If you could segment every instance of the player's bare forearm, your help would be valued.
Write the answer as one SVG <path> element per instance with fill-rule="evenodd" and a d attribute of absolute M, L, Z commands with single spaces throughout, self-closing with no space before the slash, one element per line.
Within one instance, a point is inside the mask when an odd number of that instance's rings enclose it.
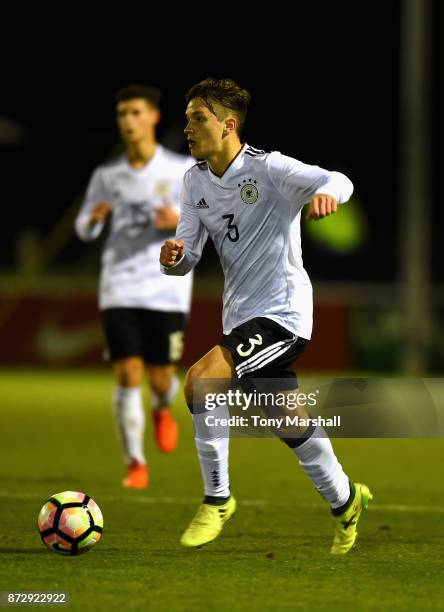
<path fill-rule="evenodd" d="M 335 213 L 337 210 L 337 203 L 336 199 L 332 196 L 325 194 L 316 194 L 312 199 L 306 217 L 307 220 L 318 220 L 331 214 Z"/>
<path fill-rule="evenodd" d="M 183 257 L 184 253 L 184 241 L 179 239 L 172 240 L 167 240 L 161 248 L 160 255 L 160 262 L 163 266 L 168 267 L 172 267 Z"/>
<path fill-rule="evenodd" d="M 179 219 L 179 215 L 175 208 L 171 206 L 166 206 L 157 209 L 155 213 L 154 228 L 161 230 L 175 230 L 177 226 Z"/>
<path fill-rule="evenodd" d="M 91 212 L 89 222 L 92 226 L 97 223 L 105 221 L 107 217 L 111 214 L 112 210 L 112 205 L 107 202 L 98 202 L 94 207 Z"/>

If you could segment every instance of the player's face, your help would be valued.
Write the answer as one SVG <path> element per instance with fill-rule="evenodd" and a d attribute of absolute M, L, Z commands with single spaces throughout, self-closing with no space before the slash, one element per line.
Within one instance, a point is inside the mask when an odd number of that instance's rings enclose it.
<path fill-rule="evenodd" d="M 219 120 L 217 116 L 208 109 L 203 100 L 199 98 L 195 98 L 189 102 L 185 114 L 187 122 L 184 132 L 186 136 L 190 152 L 195 157 L 203 159 L 207 159 L 222 150 L 222 144 L 225 127 L 225 121 Z M 218 112 L 218 105 L 215 105 L 216 112 Z"/>
<path fill-rule="evenodd" d="M 145 99 L 139 98 L 127 100 L 118 103 L 117 108 L 117 121 L 122 139 L 127 143 L 135 143 L 140 141 L 153 134 L 154 127 L 158 122 L 160 118 L 160 114 L 158 110 L 147 102 Z"/>

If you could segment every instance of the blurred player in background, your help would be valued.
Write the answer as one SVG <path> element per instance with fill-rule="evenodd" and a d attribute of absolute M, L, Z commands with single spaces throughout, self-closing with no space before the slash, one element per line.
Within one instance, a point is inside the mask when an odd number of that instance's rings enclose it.
<path fill-rule="evenodd" d="M 186 173 L 181 200 L 181 216 L 175 240 L 167 240 L 161 250 L 160 262 L 166 275 L 186 275 L 198 262 L 208 235 L 212 239 L 220 258 L 225 278 L 223 302 L 223 341 L 209 352 L 188 371 L 185 387 L 186 399 L 192 413 L 196 434 L 196 444 L 205 486 L 205 499 L 181 539 L 183 546 L 198 547 L 215 539 L 236 509 L 236 502 L 230 491 L 228 468 L 229 435 L 202 424 L 203 407 L 194 383 L 204 379 L 241 379 L 268 390 L 257 379 L 277 379 L 282 388 L 297 390 L 297 381 L 291 365 L 308 344 L 312 329 L 312 290 L 309 278 L 303 266 L 300 241 L 300 218 L 303 205 L 310 204 L 308 218 L 318 219 L 335 212 L 339 203 L 348 201 L 354 186 L 343 174 L 308 165 L 277 152 L 267 153 L 242 143 L 240 137 L 251 95 L 229 79 L 208 79 L 191 88 L 188 95 L 186 135 L 191 153 L 202 160 Z M 364 484 L 350 482 L 337 459 L 327 435 L 322 427 L 312 425 L 299 431 L 299 436 L 282 439 L 291 449 L 315 487 L 330 506 L 335 522 L 335 533 L 331 554 L 345 554 L 354 544 L 357 536 L 356 525 L 372 494 Z M 306 419 L 307 413 L 301 408 L 293 413 Z"/>
<path fill-rule="evenodd" d="M 177 445 L 178 427 L 169 409 L 179 387 L 174 365 L 182 356 L 184 331 L 191 298 L 192 278 L 169 278 L 159 272 L 158 253 L 164 239 L 174 235 L 179 215 L 179 196 L 185 171 L 196 162 L 192 159 L 167 150 L 157 142 L 155 130 L 160 118 L 160 91 L 151 87 L 132 85 L 119 91 L 116 96 L 117 124 L 125 146 L 124 154 L 95 170 L 90 181 L 85 200 L 75 222 L 77 234 L 84 241 L 95 240 L 110 219 L 109 233 L 103 249 L 100 285 L 99 305 L 110 358 L 113 362 L 116 384 L 113 401 L 123 451 L 127 466 L 127 475 L 122 486 L 141 489 L 148 485 L 149 475 L 144 450 L 145 417 L 142 400 L 141 384 L 146 373 L 151 390 L 151 404 L 157 444 L 163 452 L 172 452 Z"/>

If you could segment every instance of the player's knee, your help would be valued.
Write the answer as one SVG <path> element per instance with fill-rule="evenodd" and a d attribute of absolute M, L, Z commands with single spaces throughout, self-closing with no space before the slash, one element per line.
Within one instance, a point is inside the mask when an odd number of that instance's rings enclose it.
<path fill-rule="evenodd" d="M 153 391 L 158 395 L 165 395 L 169 390 L 171 386 L 172 380 L 172 375 L 170 371 L 161 369 L 157 369 L 150 372 L 150 384 Z"/>
<path fill-rule="evenodd" d="M 116 364 L 115 369 L 117 381 L 120 386 L 129 387 L 139 386 L 142 382 L 143 370 L 143 365 L 139 359 L 132 358 L 122 360 Z"/>
<path fill-rule="evenodd" d="M 194 382 L 196 378 L 195 372 L 194 370 L 195 366 L 192 366 L 187 372 L 185 376 L 184 387 L 184 393 L 188 406 L 192 405 L 193 396 L 193 392 Z"/>
<path fill-rule="evenodd" d="M 194 397 L 195 385 L 197 380 L 203 377 L 204 372 L 204 368 L 199 364 L 194 364 L 187 372 L 185 378 L 184 388 L 184 392 L 187 403 L 189 407 L 192 405 Z"/>

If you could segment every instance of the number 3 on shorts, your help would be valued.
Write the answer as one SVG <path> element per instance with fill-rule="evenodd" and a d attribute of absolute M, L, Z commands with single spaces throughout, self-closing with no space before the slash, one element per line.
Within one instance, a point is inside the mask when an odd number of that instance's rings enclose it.
<path fill-rule="evenodd" d="M 253 351 L 255 347 L 255 346 L 259 346 L 262 345 L 263 341 L 262 337 L 260 334 L 256 334 L 254 338 L 249 338 L 250 347 L 246 350 L 243 350 L 244 344 L 242 344 L 242 343 L 237 346 L 237 350 L 238 354 L 242 357 L 248 357 Z"/>
<path fill-rule="evenodd" d="M 184 331 L 177 331 L 169 334 L 169 358 L 170 362 L 175 362 L 179 360 L 182 356 L 184 344 L 183 340 L 184 338 Z"/>

